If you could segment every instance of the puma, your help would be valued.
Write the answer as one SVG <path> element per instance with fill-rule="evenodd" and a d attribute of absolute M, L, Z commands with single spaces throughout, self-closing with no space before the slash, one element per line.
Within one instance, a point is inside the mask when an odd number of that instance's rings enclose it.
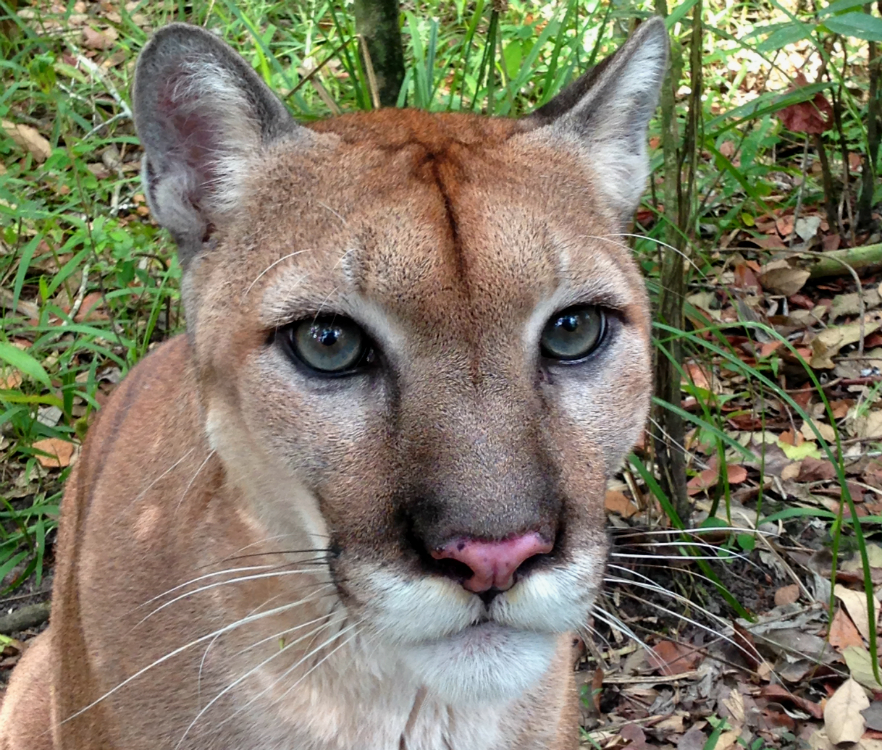
<path fill-rule="evenodd" d="M 7 750 L 403 750 L 562 750 L 578 747 L 578 704 L 572 662 L 572 635 L 586 624 L 605 568 L 604 501 L 605 483 L 642 431 L 650 397 L 650 315 L 642 278 L 622 238 L 648 177 L 646 133 L 664 74 L 668 42 L 662 20 L 645 21 L 620 50 L 535 113 L 519 120 L 386 109 L 300 126 L 242 58 L 209 32 L 183 24 L 162 28 L 142 51 L 132 93 L 136 128 L 144 148 L 143 175 L 150 208 L 178 245 L 188 332 L 160 346 L 127 376 L 92 427 L 63 502 L 51 627 L 33 643 L 16 670 L 0 715 L 0 748 Z"/>

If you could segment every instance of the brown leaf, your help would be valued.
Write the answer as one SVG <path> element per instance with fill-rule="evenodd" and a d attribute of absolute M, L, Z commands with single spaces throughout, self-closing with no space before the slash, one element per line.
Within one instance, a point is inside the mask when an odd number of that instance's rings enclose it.
<path fill-rule="evenodd" d="M 615 490 L 607 490 L 605 498 L 605 507 L 607 511 L 615 512 L 624 518 L 629 518 L 639 512 L 637 507 L 621 491 Z"/>
<path fill-rule="evenodd" d="M 767 264 L 760 273 L 759 280 L 764 290 L 771 293 L 790 297 L 800 291 L 810 276 L 810 271 L 789 266 L 785 261 Z"/>
<path fill-rule="evenodd" d="M 792 446 L 801 444 L 804 440 L 802 435 L 791 430 L 786 430 L 780 433 L 778 440 L 781 443 Z"/>
<path fill-rule="evenodd" d="M 753 635 L 736 621 L 733 621 L 733 639 L 742 657 L 748 661 L 753 669 L 756 671 L 763 661 L 754 642 Z"/>
<path fill-rule="evenodd" d="M 747 291 L 756 291 L 760 288 L 756 273 L 745 263 L 738 263 L 734 269 L 734 281 L 733 285 L 735 288 Z"/>
<path fill-rule="evenodd" d="M 693 726 L 677 741 L 677 750 L 703 750 L 707 742 L 707 736 L 697 727 Z"/>
<path fill-rule="evenodd" d="M 778 232 L 783 238 L 787 238 L 793 232 L 795 225 L 795 217 L 791 212 L 778 217 L 776 221 L 776 228 Z"/>
<path fill-rule="evenodd" d="M 651 667 L 661 674 L 668 676 L 679 674 L 691 670 L 700 659 L 702 655 L 697 649 L 681 644 L 670 641 L 663 641 L 647 652 L 647 660 Z"/>
<path fill-rule="evenodd" d="M 788 480 L 797 479 L 800 473 L 802 466 L 802 462 L 795 462 L 785 466 L 781 469 L 780 476 L 781 480 Z"/>
<path fill-rule="evenodd" d="M 115 28 L 109 27 L 100 31 L 94 29 L 87 25 L 83 29 L 83 45 L 89 49 L 100 50 L 105 50 L 111 48 L 118 38 L 118 33 Z"/>
<path fill-rule="evenodd" d="M 816 429 L 822 438 L 829 443 L 835 442 L 835 438 L 836 434 L 832 426 L 817 420 L 811 420 L 811 422 L 807 421 L 803 421 L 800 432 L 806 440 L 818 440 L 815 431 Z"/>
<path fill-rule="evenodd" d="M 828 252 L 838 250 L 841 244 L 841 236 L 838 234 L 833 234 L 823 237 L 822 244 L 823 251 Z"/>
<path fill-rule="evenodd" d="M 36 451 L 40 451 L 49 455 L 36 455 L 37 460 L 44 468 L 63 468 L 69 466 L 73 457 L 75 448 L 73 443 L 57 438 L 47 438 L 33 443 L 31 447 Z"/>
<path fill-rule="evenodd" d="M 841 601 L 859 632 L 865 639 L 869 641 L 871 621 L 869 616 L 867 599 L 864 591 L 856 591 L 849 589 L 842 585 L 838 584 L 834 588 L 834 595 Z M 873 601 L 874 612 L 873 625 L 874 629 L 879 618 L 880 610 L 879 601 L 875 597 Z"/>
<path fill-rule="evenodd" d="M 712 390 L 711 382 L 708 374 L 705 368 L 701 365 L 697 363 L 686 363 L 685 369 L 691 379 L 693 384 L 697 387 L 706 390 Z"/>
<path fill-rule="evenodd" d="M 716 486 L 719 481 L 720 475 L 719 469 L 713 463 L 710 467 L 704 470 L 687 482 L 687 491 L 689 495 L 694 495 Z M 734 465 L 727 465 L 726 470 L 727 478 L 730 485 L 743 483 L 747 478 L 747 471 L 744 466 Z"/>
<path fill-rule="evenodd" d="M 822 92 L 818 92 L 811 101 L 800 102 L 784 108 L 778 111 L 777 115 L 787 129 L 796 132 L 812 134 L 821 134 L 831 128 L 833 123 L 833 112 L 830 103 Z M 808 82 L 802 73 L 798 73 L 793 86 L 788 91 L 793 91 L 808 85 Z"/>
<path fill-rule="evenodd" d="M 638 725 L 634 723 L 627 723 L 621 728 L 620 733 L 621 738 L 627 741 L 626 747 L 632 750 L 650 750 L 651 746 L 647 744 L 646 735 L 643 729 Z"/>
<path fill-rule="evenodd" d="M 836 471 L 834 466 L 830 460 L 807 457 L 802 461 L 797 479 L 800 482 L 807 482 L 828 481 L 833 479 L 836 475 Z"/>
<path fill-rule="evenodd" d="M 850 646 L 863 647 L 863 639 L 852 621 L 840 606 L 836 612 L 831 623 L 829 632 L 828 641 L 838 652 L 842 653 L 844 649 Z"/>
<path fill-rule="evenodd" d="M 780 588 L 775 592 L 774 599 L 775 606 L 781 606 L 794 603 L 799 599 L 799 586 L 793 583 L 792 585 L 784 586 Z"/>
<path fill-rule="evenodd" d="M 51 146 L 48 140 L 41 135 L 36 129 L 28 125 L 16 124 L 6 120 L 1 120 L 0 126 L 17 145 L 32 155 L 39 164 L 47 160 L 51 153 Z"/>
<path fill-rule="evenodd" d="M 0 375 L 0 388 L 10 390 L 17 389 L 23 381 L 23 377 L 20 371 L 16 370 L 10 370 L 6 375 Z"/>
<path fill-rule="evenodd" d="M 102 308 L 103 298 L 101 292 L 92 292 L 85 296 L 75 317 L 75 322 L 98 321 L 104 321 L 109 319 L 107 312 Z"/>
<path fill-rule="evenodd" d="M 804 710 L 816 719 L 823 719 L 823 707 L 819 704 L 805 699 L 795 695 L 781 685 L 777 684 L 770 684 L 762 687 L 761 692 L 761 696 L 780 702 L 782 701 L 791 702 L 798 707 Z"/>
<path fill-rule="evenodd" d="M 760 247 L 767 250 L 780 250 L 787 249 L 787 246 L 777 234 L 771 234 L 759 240 L 756 240 L 756 244 Z"/>

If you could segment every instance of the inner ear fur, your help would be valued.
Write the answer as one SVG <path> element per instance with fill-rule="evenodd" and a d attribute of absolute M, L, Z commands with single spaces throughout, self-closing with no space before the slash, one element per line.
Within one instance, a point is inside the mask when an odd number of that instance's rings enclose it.
<path fill-rule="evenodd" d="M 538 133 L 557 144 L 570 144 L 597 176 L 599 192 L 611 210 L 617 213 L 624 223 L 631 217 L 645 188 L 649 167 L 646 143 L 648 125 L 657 105 L 667 66 L 669 40 L 662 18 L 655 17 L 641 24 L 621 48 L 528 117 L 538 128 Z"/>
<path fill-rule="evenodd" d="M 140 54 L 135 72 L 133 102 L 135 126 L 145 152 L 142 168 L 146 197 L 156 220 L 170 231 L 177 244 L 182 261 L 187 262 L 201 247 L 213 230 L 230 219 L 237 209 L 243 177 L 249 162 L 266 144 L 283 137 L 309 137 L 309 132 L 296 124 L 283 104 L 238 54 L 208 31 L 184 24 L 173 24 L 160 29 Z"/>

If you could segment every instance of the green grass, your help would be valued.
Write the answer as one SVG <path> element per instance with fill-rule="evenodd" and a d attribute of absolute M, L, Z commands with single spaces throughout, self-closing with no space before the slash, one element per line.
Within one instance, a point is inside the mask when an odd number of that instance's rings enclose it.
<path fill-rule="evenodd" d="M 309 120 L 370 107 L 371 99 L 350 8 L 345 2 L 144 2 L 120 6 L 116 14 L 86 17 L 72 1 L 59 13 L 26 8 L 17 15 L 0 0 L 5 32 L 0 41 L 0 120 L 35 127 L 48 139 L 52 154 L 42 163 L 0 128 L 0 387 L 0 448 L 4 456 L 0 484 L 0 580 L 19 565 L 7 589 L 43 571 L 45 542 L 57 519 L 60 489 L 69 469 L 43 469 L 35 443 L 52 438 L 80 443 L 103 397 L 156 344 L 184 327 L 178 292 L 180 272 L 169 238 L 148 220 L 138 177 L 139 150 L 126 104 L 134 60 L 148 37 L 145 27 L 179 20 L 208 26 L 237 48 L 300 119 Z M 723 263 L 714 250 L 735 229 L 749 230 L 756 218 L 801 200 L 796 187 L 782 191 L 779 174 L 800 175 L 803 136 L 785 131 L 775 114 L 786 106 L 832 90 L 843 99 L 842 133 L 827 136 L 831 160 L 841 159 L 842 138 L 850 151 L 866 152 L 866 76 L 852 74 L 867 50 L 860 36 L 840 37 L 835 56 L 827 51 L 840 16 L 828 11 L 796 17 L 773 0 L 766 2 L 709 3 L 705 8 L 703 129 L 699 141 L 700 163 L 692 225 L 685 228 L 693 261 L 689 282 L 694 290 L 714 277 Z M 402 19 L 408 72 L 398 103 L 441 111 L 475 111 L 504 116 L 520 116 L 546 101 L 588 66 L 607 55 L 625 38 L 634 20 L 654 12 L 650 3 L 610 4 L 596 0 L 514 1 L 500 14 L 485 0 L 405 4 Z M 737 377 L 738 387 L 720 395 L 693 383 L 684 387 L 698 407 L 682 413 L 694 429 L 693 444 L 719 457 L 721 480 L 713 504 L 726 510 L 731 500 L 725 464 L 764 460 L 760 450 L 739 443 L 727 423 L 730 404 L 783 403 L 802 419 L 807 416 L 778 381 L 779 355 L 749 361 L 730 343 L 731 334 L 754 337 L 757 326 L 747 323 L 709 324 L 693 309 L 690 330 L 655 329 L 661 357 L 675 338 L 683 342 L 689 359 Z M 653 151 L 654 179 L 631 243 L 654 290 L 666 218 L 660 207 L 662 153 Z M 836 466 L 847 513 L 830 517 L 835 547 L 841 534 L 854 535 L 863 550 L 861 527 L 874 532 L 876 520 L 856 519 L 847 491 L 838 434 L 834 445 L 817 435 L 820 447 Z M 827 61 L 829 79 L 787 94 L 786 52 L 802 48 Z M 84 25 L 115 29 L 116 39 L 91 62 L 81 36 Z M 687 44 L 693 0 L 672 6 L 668 25 L 678 43 Z M 633 466 L 677 527 L 670 500 L 662 495 L 649 464 L 635 456 Z M 803 205 L 817 204 L 823 191 L 818 178 L 810 173 L 801 197 Z M 758 512 L 787 513 L 759 493 Z M 860 7 L 836 2 L 840 15 Z M 742 549 L 749 545 L 750 534 L 737 537 Z M 99 315 L 82 316 L 94 301 Z M 741 605 L 722 588 L 736 611 Z M 819 385 L 806 364 L 806 378 Z M 681 75 L 688 81 L 688 57 Z"/>

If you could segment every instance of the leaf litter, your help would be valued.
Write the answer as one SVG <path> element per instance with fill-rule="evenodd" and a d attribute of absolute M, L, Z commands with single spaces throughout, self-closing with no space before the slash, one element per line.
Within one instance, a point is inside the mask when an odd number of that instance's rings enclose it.
<path fill-rule="evenodd" d="M 869 634 L 878 624 L 879 602 L 869 614 L 859 555 L 832 568 L 828 532 L 831 517 L 848 516 L 835 466 L 825 447 L 834 443 L 858 517 L 882 516 L 882 453 L 873 441 L 882 440 L 882 277 L 869 273 L 856 282 L 845 266 L 834 276 L 816 276 L 817 256 L 856 244 L 829 222 L 818 202 L 787 206 L 768 197 L 766 214 L 748 215 L 709 256 L 708 273 L 688 290 L 688 325 L 705 343 L 719 343 L 729 355 L 694 356 L 684 364 L 684 410 L 698 416 L 708 402 L 719 409 L 723 448 L 700 426 L 689 432 L 685 446 L 696 533 L 675 534 L 650 489 L 631 468 L 605 494 L 614 543 L 607 585 L 578 665 L 585 731 L 602 748 L 705 750 L 784 748 L 826 750 L 841 742 L 867 750 L 882 750 L 882 695 L 869 652 Z M 13 481 L 3 490 L 6 499 L 33 498 L 46 481 L 57 483 L 77 458 L 76 442 L 51 436 L 30 443 L 26 460 L 5 434 L 0 441 Z M 130 59 L 125 50 L 117 50 L 119 14 L 112 4 L 76 2 L 65 22 L 100 71 L 114 70 Z M 9 115 L 0 125 L 16 149 L 12 158 L 43 165 L 52 155 L 52 123 L 34 127 Z M 832 108 L 824 92 L 779 111 L 777 116 L 791 132 L 819 136 L 832 127 Z M 87 169 L 98 181 L 138 171 L 139 153 L 95 157 Z M 96 290 L 88 292 L 75 310 L 75 322 L 108 320 L 109 314 Z M 707 571 L 697 569 L 694 557 L 709 557 L 714 574 L 750 617 L 734 617 Z M 740 366 L 763 368 L 782 392 L 750 391 Z M 41 310 L 40 288 L 29 276 L 17 307 L 35 320 Z M 3 388 L 11 389 L 47 378 L 44 371 L 2 370 Z M 108 365 L 97 370 L 99 404 L 119 380 L 119 368 Z M 12 639 L 0 651 L 0 674 L 9 673 L 24 645 Z M 867 549 L 874 588 L 882 585 L 882 548 L 872 542 Z M 142 221 L 149 211 L 137 194 L 120 221 Z M 64 54 L 57 67 L 72 77 L 82 74 L 82 61 Z M 60 289 L 55 303 L 67 314 L 74 310 L 76 297 Z M 40 33 L 60 33 L 62 25 L 47 15 L 39 23 Z M 47 410 L 38 423 L 51 432 L 60 416 Z M 149 24 L 131 2 L 125 9 L 142 29 Z M 794 91 L 810 82 L 795 68 L 790 75 Z M 727 140 L 719 150 L 738 164 L 738 150 Z M 806 514 L 770 522 L 764 519 L 784 510 Z M 19 19 L 35 22 L 34 9 L 21 8 Z M 74 416 L 86 417 L 85 404 L 76 402 Z M 32 340 L 12 342 L 25 353 Z M 652 212 L 637 217 L 649 229 Z"/>

